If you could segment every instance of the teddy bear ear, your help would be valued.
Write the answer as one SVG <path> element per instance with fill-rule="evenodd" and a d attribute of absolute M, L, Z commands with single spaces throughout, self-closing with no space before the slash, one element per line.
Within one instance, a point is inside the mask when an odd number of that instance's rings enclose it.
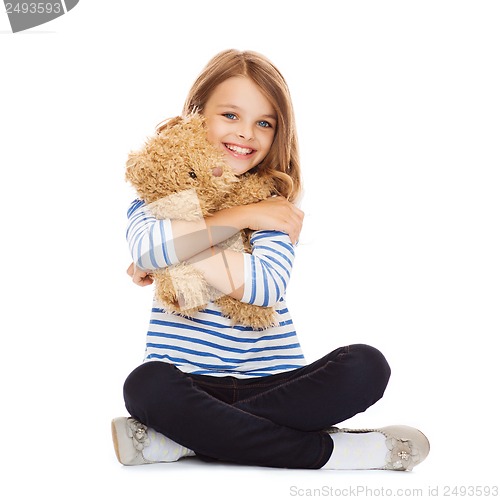
<path fill-rule="evenodd" d="M 131 169 L 136 165 L 136 156 L 134 153 L 130 153 L 127 159 L 126 164 L 126 168 L 127 172 Z"/>
<path fill-rule="evenodd" d="M 125 177 L 126 180 L 132 183 L 136 180 L 138 168 L 140 163 L 140 154 L 135 152 L 130 153 L 126 162 L 126 166 Z"/>
<path fill-rule="evenodd" d="M 160 124 L 157 128 L 157 134 L 159 134 L 164 131 L 169 129 L 183 122 L 184 118 L 180 116 L 176 116 L 178 117 L 171 118 L 166 120 Z"/>
<path fill-rule="evenodd" d="M 170 128 L 179 124 L 183 122 L 183 117 L 179 116 L 178 116 L 171 119 L 167 122 L 167 127 Z"/>

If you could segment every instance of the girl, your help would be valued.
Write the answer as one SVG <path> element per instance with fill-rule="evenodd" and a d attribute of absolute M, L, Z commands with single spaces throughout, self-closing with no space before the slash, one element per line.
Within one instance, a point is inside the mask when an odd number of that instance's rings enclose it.
<path fill-rule="evenodd" d="M 188 456 L 252 465 L 289 468 L 372 469 L 408 470 L 425 459 L 430 447 L 424 434 L 410 427 L 396 426 L 367 430 L 336 429 L 332 426 L 364 411 L 383 396 L 391 371 L 382 353 L 366 344 L 341 347 L 311 364 L 306 364 L 284 297 L 294 259 L 294 248 L 302 226 L 303 212 L 295 206 L 301 190 L 299 158 L 293 110 L 286 82 L 273 64 L 258 53 L 227 50 L 214 57 L 195 82 L 184 105 L 184 115 L 197 110 L 206 117 L 208 140 L 221 150 L 236 175 L 272 173 L 278 195 L 254 204 L 222 210 L 200 222 L 154 220 L 144 203 L 136 199 L 129 210 L 127 237 L 134 261 L 127 272 L 139 286 L 151 284 L 150 271 L 184 261 L 196 266 L 214 287 L 238 300 L 261 306 L 275 306 L 280 325 L 259 332 L 229 322 L 213 303 L 191 318 L 166 313 L 153 303 L 144 362 L 129 375 L 124 384 L 125 405 L 131 416 L 113 419 L 112 430 L 117 459 L 125 465 L 175 461 Z M 251 254 L 217 250 L 214 246 L 244 228 L 253 229 Z"/>

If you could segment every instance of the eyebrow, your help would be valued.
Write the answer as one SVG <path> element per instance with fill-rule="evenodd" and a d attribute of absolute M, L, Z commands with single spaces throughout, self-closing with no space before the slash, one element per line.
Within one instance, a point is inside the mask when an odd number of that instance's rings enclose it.
<path fill-rule="evenodd" d="M 221 108 L 229 108 L 234 110 L 241 111 L 241 108 L 235 105 L 231 104 L 221 104 L 216 107 Z M 274 114 L 265 114 L 261 115 L 262 117 L 267 118 L 273 119 L 277 121 L 277 118 L 276 114 L 272 113 Z"/>

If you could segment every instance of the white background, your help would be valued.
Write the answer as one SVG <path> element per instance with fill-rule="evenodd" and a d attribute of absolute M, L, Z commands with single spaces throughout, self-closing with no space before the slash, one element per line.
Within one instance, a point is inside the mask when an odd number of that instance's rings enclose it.
<path fill-rule="evenodd" d="M 380 497 L 389 490 L 421 488 L 424 496 L 453 485 L 498 486 L 499 445 L 498 414 L 499 257 L 500 7 L 496 1 L 278 1 L 226 2 L 82 0 L 72 11 L 51 23 L 12 35 L 5 12 L 0 12 L 0 154 L 2 195 L 1 288 L 2 478 L 14 488 L 9 498 L 179 498 L 289 498 L 319 487 L 316 495 L 331 496 L 328 489 L 373 488 Z M 420 427 L 432 441 L 430 458 L 411 473 L 294 471 L 200 463 L 196 460 L 127 469 L 115 461 L 110 434 L 110 418 L 125 414 L 121 393 L 123 380 L 142 360 L 152 289 L 133 286 L 125 273 L 130 260 L 125 240 L 126 210 L 134 195 L 123 179 L 126 154 L 141 144 L 161 120 L 179 113 L 191 83 L 211 57 L 224 48 L 251 49 L 267 55 L 281 70 L 289 83 L 296 111 L 306 191 L 302 205 L 307 215 L 287 299 L 309 362 L 346 343 L 366 342 L 383 350 L 394 372 L 383 400 L 344 424 L 355 428 L 400 423 Z"/>

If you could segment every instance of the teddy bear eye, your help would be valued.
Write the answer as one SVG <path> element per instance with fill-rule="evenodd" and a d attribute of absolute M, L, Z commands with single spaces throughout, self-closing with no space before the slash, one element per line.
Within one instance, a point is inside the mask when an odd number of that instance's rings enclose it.
<path fill-rule="evenodd" d="M 189 174 L 190 177 L 194 179 L 198 178 L 197 177 L 196 173 L 194 171 L 190 171 Z"/>

